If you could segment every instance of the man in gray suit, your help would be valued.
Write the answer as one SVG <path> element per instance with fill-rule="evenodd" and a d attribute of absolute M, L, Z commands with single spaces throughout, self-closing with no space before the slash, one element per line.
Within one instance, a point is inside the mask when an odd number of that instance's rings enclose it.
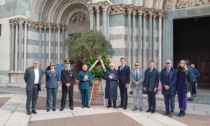
<path fill-rule="evenodd" d="M 140 64 L 141 63 L 137 62 L 135 64 L 135 69 L 132 70 L 130 76 L 131 83 L 131 87 L 130 87 L 133 91 L 134 107 L 132 110 L 134 111 L 138 109 L 139 107 L 139 111 L 142 111 L 143 101 L 143 88 L 144 74 L 144 70 L 142 69 L 140 69 Z"/>
<path fill-rule="evenodd" d="M 41 82 L 42 72 L 40 68 L 39 67 L 39 62 L 40 61 L 36 60 L 33 62 L 33 66 L 26 69 L 24 76 L 24 79 L 26 83 L 26 93 L 27 97 L 26 104 L 27 115 L 28 115 L 32 114 L 30 113 L 37 114 L 36 110 L 34 109 L 36 109 L 36 105 L 39 91 L 41 91 Z M 32 111 L 29 110 L 32 108 Z M 31 103 L 32 101 L 32 105 L 31 107 Z"/>

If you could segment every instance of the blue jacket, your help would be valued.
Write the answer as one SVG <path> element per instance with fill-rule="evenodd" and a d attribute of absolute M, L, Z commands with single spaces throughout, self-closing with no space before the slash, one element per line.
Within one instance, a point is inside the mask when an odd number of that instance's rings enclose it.
<path fill-rule="evenodd" d="M 193 69 L 194 69 L 191 65 L 187 65 L 189 73 L 190 79 L 190 81 L 196 81 L 196 77 Z"/>
<path fill-rule="evenodd" d="M 197 82 L 200 77 L 200 72 L 195 68 L 193 68 L 193 71 L 196 77 L 196 80 Z"/>
<path fill-rule="evenodd" d="M 45 74 L 46 74 L 46 88 L 58 88 L 59 75 L 58 71 L 54 70 L 56 71 L 53 72 L 49 70 L 47 70 Z"/>
<path fill-rule="evenodd" d="M 88 71 L 87 70 L 88 80 L 87 81 L 83 81 L 84 77 L 84 71 L 80 70 L 82 71 L 79 71 L 77 75 L 77 79 L 79 80 L 79 89 L 84 89 L 82 90 L 87 89 L 88 91 L 90 87 L 90 83 L 92 80 L 92 74 Z"/>
<path fill-rule="evenodd" d="M 146 87 L 146 91 L 149 92 L 154 92 L 154 88 L 158 88 L 159 78 L 159 74 L 157 69 L 153 68 L 150 78 L 149 76 L 150 72 L 150 68 L 148 68 L 145 72 L 144 87 L 145 89 Z"/>
<path fill-rule="evenodd" d="M 162 94 L 171 95 L 175 95 L 176 93 L 176 87 L 177 77 L 177 73 L 175 69 L 171 67 L 168 77 L 166 74 L 166 70 L 167 72 L 166 68 L 163 69 L 160 74 L 160 79 L 162 86 Z M 169 86 L 169 90 L 166 90 L 164 86 L 167 85 Z"/>
<path fill-rule="evenodd" d="M 130 81 L 130 67 L 126 65 L 125 65 L 121 71 L 120 68 L 121 66 L 118 67 L 119 82 L 119 84 L 121 84 L 125 85 L 127 82 L 129 85 Z"/>

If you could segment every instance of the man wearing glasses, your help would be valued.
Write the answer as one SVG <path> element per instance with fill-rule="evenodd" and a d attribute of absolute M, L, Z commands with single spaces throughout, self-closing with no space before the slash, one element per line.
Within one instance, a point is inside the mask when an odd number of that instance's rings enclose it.
<path fill-rule="evenodd" d="M 176 90 L 177 74 L 175 69 L 173 68 L 172 67 L 171 60 L 167 60 L 165 64 L 165 68 L 161 71 L 160 76 L 160 80 L 163 88 L 162 89 L 162 94 L 164 95 L 165 105 L 165 115 L 169 115 L 170 117 L 174 115 L 175 101 Z"/>
<path fill-rule="evenodd" d="M 142 69 L 140 69 L 140 64 L 141 63 L 137 62 L 135 64 L 135 69 L 132 70 L 130 75 L 131 85 L 130 87 L 133 91 L 134 107 L 132 110 L 135 111 L 138 109 L 140 111 L 142 111 L 143 103 L 143 88 L 144 74 L 144 70 Z"/>
<path fill-rule="evenodd" d="M 27 115 L 28 115 L 32 114 L 30 113 L 37 114 L 36 109 L 36 105 L 38 97 L 39 91 L 41 91 L 41 82 L 42 72 L 40 68 L 39 67 L 39 62 L 40 61 L 36 60 L 33 62 L 33 66 L 28 68 L 25 70 L 24 79 L 26 83 L 26 93 L 27 97 L 26 104 Z M 31 103 L 32 101 L 32 105 L 31 107 Z M 32 107 L 32 112 L 31 110 Z"/>

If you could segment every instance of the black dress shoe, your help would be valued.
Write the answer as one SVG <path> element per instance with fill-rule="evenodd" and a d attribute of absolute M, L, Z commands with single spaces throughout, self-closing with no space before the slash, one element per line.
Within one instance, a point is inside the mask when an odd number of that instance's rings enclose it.
<path fill-rule="evenodd" d="M 60 111 L 63 111 L 64 109 L 65 108 L 60 108 Z"/>
<path fill-rule="evenodd" d="M 51 110 L 49 109 L 45 110 L 48 112 Z"/>
<path fill-rule="evenodd" d="M 145 112 L 151 112 L 151 110 L 149 109 Z"/>
<path fill-rule="evenodd" d="M 182 113 L 182 110 L 180 110 L 179 114 L 176 116 L 180 117 Z"/>
<path fill-rule="evenodd" d="M 36 114 L 38 113 L 34 110 L 33 109 L 31 113 Z"/>
<path fill-rule="evenodd" d="M 128 109 L 126 108 L 128 107 L 123 107 L 124 110 Z"/>
<path fill-rule="evenodd" d="M 169 115 L 169 112 L 165 112 L 164 115 Z"/>
<path fill-rule="evenodd" d="M 174 112 L 170 112 L 169 115 L 169 117 L 173 117 L 174 116 Z"/>
<path fill-rule="evenodd" d="M 155 110 L 152 110 L 151 113 L 155 113 Z"/>
<path fill-rule="evenodd" d="M 124 105 L 119 105 L 118 108 L 122 108 L 123 106 Z"/>
<path fill-rule="evenodd" d="M 138 110 L 137 109 L 137 107 L 135 107 L 131 110 L 134 111 Z"/>
<path fill-rule="evenodd" d="M 28 110 L 26 114 L 29 115 L 32 113 L 29 111 Z"/>
<path fill-rule="evenodd" d="M 74 110 L 73 106 L 70 106 L 70 109 L 73 110 Z"/>
<path fill-rule="evenodd" d="M 108 104 L 107 108 L 113 107 L 109 105 Z"/>
<path fill-rule="evenodd" d="M 53 111 L 56 111 L 56 109 L 53 109 Z"/>

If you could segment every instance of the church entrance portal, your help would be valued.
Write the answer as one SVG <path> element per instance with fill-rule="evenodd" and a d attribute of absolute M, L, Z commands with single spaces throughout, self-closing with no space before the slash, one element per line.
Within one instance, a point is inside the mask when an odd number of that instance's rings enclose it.
<path fill-rule="evenodd" d="M 200 71 L 201 76 L 198 87 L 200 88 L 204 87 L 206 88 L 210 88 L 210 33 L 210 17 L 204 17 L 200 18 L 196 18 L 184 19 L 174 20 L 174 66 L 176 67 L 180 59 L 186 59 L 190 60 L 191 63 L 195 64 L 196 68 Z"/>

